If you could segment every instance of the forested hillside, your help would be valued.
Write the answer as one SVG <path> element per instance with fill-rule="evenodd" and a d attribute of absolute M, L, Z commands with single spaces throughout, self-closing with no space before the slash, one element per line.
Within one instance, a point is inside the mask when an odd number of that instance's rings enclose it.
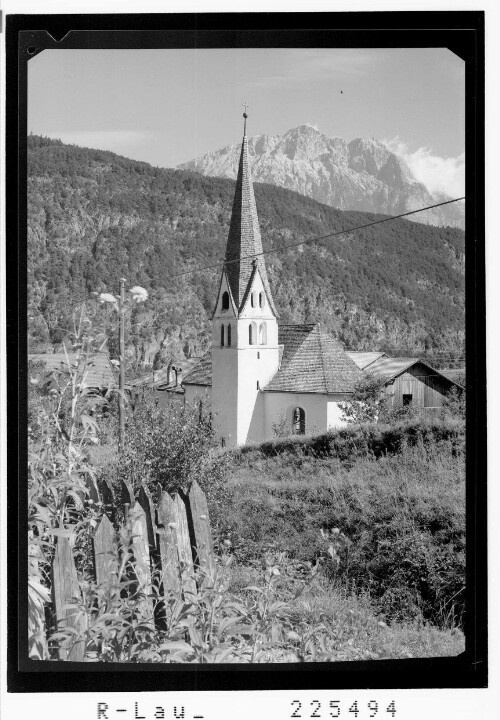
<path fill-rule="evenodd" d="M 172 357 L 200 354 L 208 345 L 210 317 L 221 271 L 214 269 L 177 277 L 180 272 L 213 264 L 223 257 L 235 182 L 179 170 L 160 169 L 107 152 L 64 145 L 57 141 L 30 135 L 28 191 L 29 348 L 50 350 L 61 343 L 71 326 L 72 309 L 96 291 L 117 292 L 120 277 L 126 277 L 128 286 L 142 285 L 150 292 L 150 300 L 136 309 L 128 342 L 129 357 L 139 365 L 165 362 Z M 464 233 L 459 229 L 434 227 L 398 220 L 284 252 L 285 245 L 362 224 L 379 217 L 368 213 L 339 211 L 290 191 L 269 185 L 254 184 L 264 248 L 276 250 L 266 261 L 281 323 L 318 321 L 352 349 L 381 349 L 402 354 L 462 353 L 464 334 Z"/>

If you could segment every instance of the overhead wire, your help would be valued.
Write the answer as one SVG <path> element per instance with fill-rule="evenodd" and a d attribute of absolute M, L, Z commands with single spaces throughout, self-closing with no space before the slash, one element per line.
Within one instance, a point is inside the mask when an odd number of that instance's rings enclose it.
<path fill-rule="evenodd" d="M 438 203 L 421 208 L 396 215 L 387 217 L 374 221 L 313 238 L 303 240 L 283 246 L 279 248 L 274 248 L 249 255 L 229 260 L 220 261 L 214 264 L 185 271 L 171 275 L 170 279 L 217 268 L 246 260 L 250 260 L 257 257 L 286 251 L 290 249 L 317 242 L 345 234 L 402 218 L 453 203 L 465 200 L 465 196 Z"/>

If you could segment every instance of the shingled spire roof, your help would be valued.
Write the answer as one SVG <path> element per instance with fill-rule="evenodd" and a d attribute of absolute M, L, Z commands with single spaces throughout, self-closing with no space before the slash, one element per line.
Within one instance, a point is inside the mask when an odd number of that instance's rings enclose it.
<path fill-rule="evenodd" d="M 254 265 L 258 268 L 272 311 L 277 315 L 268 280 L 266 268 L 263 256 L 258 254 L 263 250 L 248 157 L 248 140 L 246 134 L 246 119 L 248 115 L 244 112 L 245 126 L 234 198 L 225 258 L 226 262 L 226 272 L 233 297 L 239 313 L 242 309 Z"/>

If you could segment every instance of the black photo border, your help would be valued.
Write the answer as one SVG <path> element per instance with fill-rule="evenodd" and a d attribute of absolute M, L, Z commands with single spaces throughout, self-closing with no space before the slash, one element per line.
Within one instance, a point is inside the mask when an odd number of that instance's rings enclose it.
<path fill-rule="evenodd" d="M 7 400 L 8 481 L 7 496 L 8 615 L 7 680 L 9 692 L 121 692 L 125 691 L 410 688 L 486 688 L 487 682 L 486 415 L 485 231 L 484 164 L 484 13 L 480 11 L 456 12 L 412 12 L 294 13 L 253 13 L 6 15 L 6 194 Z M 466 487 L 467 594 L 465 630 L 466 650 L 459 657 L 356 662 L 248 665 L 136 665 L 35 661 L 27 657 L 27 560 L 26 514 L 27 494 L 27 226 L 27 62 L 44 49 L 94 48 L 181 48 L 355 47 L 447 47 L 463 59 L 466 66 L 466 235 L 467 482 Z"/>

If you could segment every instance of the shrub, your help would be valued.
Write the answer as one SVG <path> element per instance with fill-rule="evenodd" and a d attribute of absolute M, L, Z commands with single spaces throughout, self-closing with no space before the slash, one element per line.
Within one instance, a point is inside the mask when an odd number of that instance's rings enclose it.
<path fill-rule="evenodd" d="M 223 477 L 226 457 L 215 440 L 210 417 L 200 414 L 196 406 L 182 405 L 173 399 L 164 404 L 159 402 L 157 391 L 146 389 L 135 402 L 127 407 L 124 448 L 121 454 L 100 473 L 102 477 L 108 476 L 117 491 L 123 480 L 136 489 L 143 483 L 156 501 L 161 491 L 187 493 L 194 478 L 206 494 L 210 512 L 217 516 L 217 509 L 224 491 Z"/>
<path fill-rule="evenodd" d="M 464 423 L 458 418 L 448 416 L 440 418 L 425 417 L 405 418 L 394 424 L 376 423 L 353 424 L 344 428 L 331 430 L 321 434 L 310 436 L 289 436 L 285 438 L 276 438 L 258 445 L 245 446 L 232 452 L 232 456 L 236 458 L 245 456 L 256 460 L 260 457 L 290 456 L 303 457 L 335 457 L 348 464 L 358 457 L 372 456 L 377 457 L 396 452 L 406 445 L 412 446 L 419 442 L 427 443 L 448 442 L 459 451 L 463 449 L 465 438 Z"/>
<path fill-rule="evenodd" d="M 453 386 L 445 397 L 443 404 L 444 413 L 454 418 L 457 418 L 465 421 L 466 403 L 465 391 Z"/>
<path fill-rule="evenodd" d="M 355 384 L 351 400 L 340 403 L 342 414 L 342 419 L 349 423 L 360 423 L 377 421 L 381 413 L 385 408 L 387 401 L 384 391 L 384 381 L 367 374 Z"/>

